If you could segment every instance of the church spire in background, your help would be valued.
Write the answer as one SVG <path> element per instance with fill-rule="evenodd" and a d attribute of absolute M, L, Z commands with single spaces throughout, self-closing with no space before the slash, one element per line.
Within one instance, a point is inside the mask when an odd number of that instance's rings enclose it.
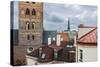
<path fill-rule="evenodd" d="M 68 27 L 67 25 L 67 30 L 70 31 L 70 22 L 68 17 L 68 25 L 67 23 Z"/>

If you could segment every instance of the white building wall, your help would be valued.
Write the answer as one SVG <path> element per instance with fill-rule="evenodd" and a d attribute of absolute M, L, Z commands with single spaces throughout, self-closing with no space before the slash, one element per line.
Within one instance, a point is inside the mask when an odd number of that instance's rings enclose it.
<path fill-rule="evenodd" d="M 83 50 L 83 62 L 86 62 L 97 61 L 97 47 L 95 46 L 79 46 L 78 49 L 78 62 L 81 62 L 79 61 L 80 57 L 80 49 Z"/>

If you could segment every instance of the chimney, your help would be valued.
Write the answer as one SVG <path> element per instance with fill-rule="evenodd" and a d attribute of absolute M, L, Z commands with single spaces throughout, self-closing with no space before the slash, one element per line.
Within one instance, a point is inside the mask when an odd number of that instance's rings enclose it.
<path fill-rule="evenodd" d="M 48 37 L 48 45 L 52 44 L 51 43 L 51 37 Z"/>
<path fill-rule="evenodd" d="M 76 40 L 76 34 L 74 37 L 74 46 L 76 46 L 77 45 Z"/>
<path fill-rule="evenodd" d="M 61 35 L 59 34 L 57 34 L 57 41 L 56 42 L 57 46 L 60 46 L 61 42 L 60 40 L 62 39 L 60 39 Z"/>
<path fill-rule="evenodd" d="M 39 48 L 39 56 L 41 57 L 42 52 L 42 48 Z"/>
<path fill-rule="evenodd" d="M 84 26 L 85 25 L 81 24 L 77 27 L 81 28 L 84 27 Z"/>

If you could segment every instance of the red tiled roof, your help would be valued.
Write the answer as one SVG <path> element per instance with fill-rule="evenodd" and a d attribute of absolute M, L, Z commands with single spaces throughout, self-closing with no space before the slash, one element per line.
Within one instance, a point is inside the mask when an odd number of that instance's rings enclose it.
<path fill-rule="evenodd" d="M 62 41 L 60 45 L 61 46 L 56 46 L 58 45 L 54 42 L 50 45 L 48 46 L 54 49 L 56 49 L 56 51 L 58 51 L 62 49 L 67 45 L 67 41 Z"/>
<path fill-rule="evenodd" d="M 97 28 L 96 28 L 92 30 L 81 37 L 80 37 L 78 42 L 85 43 L 97 43 Z"/>

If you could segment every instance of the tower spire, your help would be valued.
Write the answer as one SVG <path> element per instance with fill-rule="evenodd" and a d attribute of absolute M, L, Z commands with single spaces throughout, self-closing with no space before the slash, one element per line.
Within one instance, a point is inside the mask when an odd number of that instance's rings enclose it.
<path fill-rule="evenodd" d="M 70 22 L 68 17 L 68 23 L 67 30 L 70 31 Z"/>

